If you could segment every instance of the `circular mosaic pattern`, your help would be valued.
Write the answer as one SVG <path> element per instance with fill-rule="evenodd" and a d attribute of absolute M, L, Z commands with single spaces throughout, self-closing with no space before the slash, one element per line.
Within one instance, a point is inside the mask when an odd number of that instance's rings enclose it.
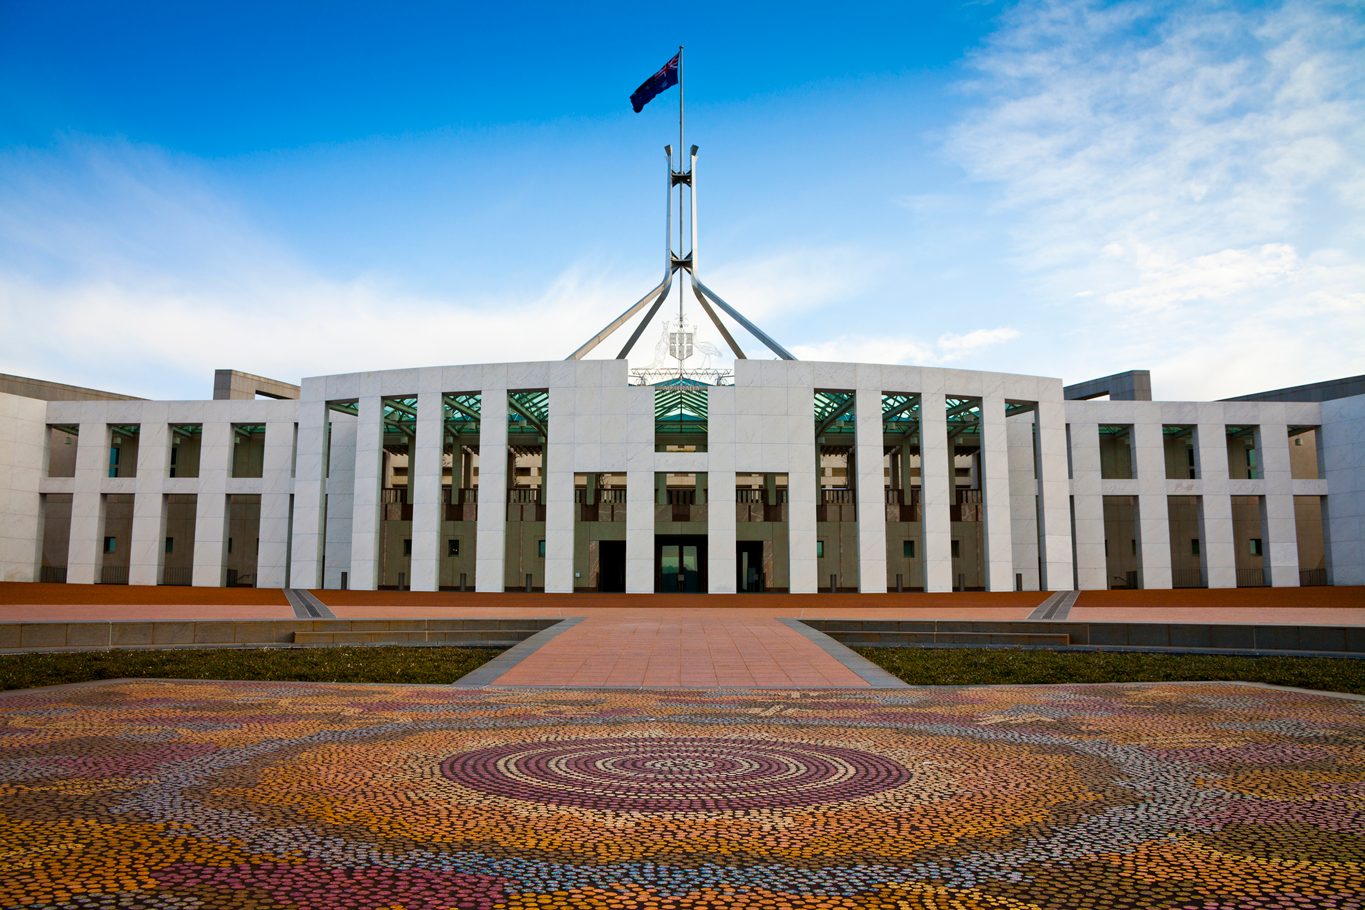
<path fill-rule="evenodd" d="M 484 793 L 552 805 L 637 812 L 741 810 L 806 806 L 854 799 L 897 787 L 912 779 L 909 770 L 889 758 L 852 749 L 795 742 L 696 737 L 623 737 L 545 741 L 509 744 L 458 754 L 444 761 L 440 771 L 446 778 Z"/>

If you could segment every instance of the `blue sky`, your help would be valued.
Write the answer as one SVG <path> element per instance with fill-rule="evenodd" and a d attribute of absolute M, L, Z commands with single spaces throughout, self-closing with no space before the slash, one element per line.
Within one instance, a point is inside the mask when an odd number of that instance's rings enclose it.
<path fill-rule="evenodd" d="M 697 142 L 703 279 L 802 358 L 914 363 L 1084 378 L 1128 368 L 1151 368 L 1158 397 L 1217 397 L 1365 372 L 1365 5 L 1356 3 L 1199 4 L 1054 2 L 860 5 L 743 4 L 622 5 L 273 4 L 0 3 L 0 370 L 159 398 L 209 397 L 213 368 L 232 367 L 284 379 L 350 370 L 565 356 L 658 280 L 664 144 L 677 141 L 676 88 L 634 115 L 628 94 L 685 43 L 688 143 Z M 633 361 L 652 357 L 652 330 Z M 752 357 L 767 352 L 742 335 Z"/>

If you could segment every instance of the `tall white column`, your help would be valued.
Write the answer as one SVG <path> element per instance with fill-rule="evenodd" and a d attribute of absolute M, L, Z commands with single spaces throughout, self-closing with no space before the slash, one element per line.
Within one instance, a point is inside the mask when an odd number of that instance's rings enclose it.
<path fill-rule="evenodd" d="M 1221 408 L 1213 414 L 1210 407 L 1201 405 L 1199 422 L 1196 427 L 1197 472 L 1201 491 L 1202 536 L 1201 547 L 1209 588 L 1232 588 L 1236 586 L 1236 560 L 1229 485 L 1226 427 L 1222 420 Z"/>
<path fill-rule="evenodd" d="M 351 533 L 351 565 L 348 584 L 354 590 L 376 590 L 378 585 L 381 491 L 383 456 L 383 409 L 381 396 L 359 398 L 358 410 Z"/>
<path fill-rule="evenodd" d="M 1079 423 L 1073 420 L 1070 425 L 1070 446 L 1072 475 L 1071 484 L 1074 513 L 1074 546 L 1078 587 L 1082 590 L 1105 590 L 1108 586 L 1099 441 L 1099 424 L 1089 422 Z"/>
<path fill-rule="evenodd" d="M 859 590 L 863 593 L 885 593 L 887 589 L 885 498 L 884 489 L 882 407 L 882 392 L 880 388 L 858 388 L 855 393 L 855 455 L 859 565 Z"/>
<path fill-rule="evenodd" d="M 988 396 L 981 400 L 981 458 L 985 529 L 984 533 L 986 572 L 987 591 L 1012 591 L 1014 584 L 1010 506 L 1009 459 L 1005 399 L 1000 396 Z"/>
<path fill-rule="evenodd" d="M 1041 589 L 1039 566 L 1037 482 L 1035 472 L 1034 412 L 1029 412 L 1006 419 L 1009 461 L 1010 513 L 1012 536 L 1013 572 L 1020 576 L 1022 590 L 1036 591 Z"/>
<path fill-rule="evenodd" d="M 295 425 L 292 414 L 282 407 L 282 414 L 274 416 L 267 422 L 263 458 L 262 484 L 257 571 L 257 587 L 281 588 L 285 586 L 289 551 L 290 499 L 293 489 L 294 439 Z"/>
<path fill-rule="evenodd" d="M 1159 406 L 1143 407 L 1140 413 L 1143 419 L 1133 425 L 1133 458 L 1138 491 L 1138 531 L 1143 587 L 1149 589 L 1168 589 L 1172 587 L 1172 573 L 1164 443 Z"/>
<path fill-rule="evenodd" d="M 654 471 L 627 471 L 627 515 L 626 538 L 627 542 L 626 593 L 652 593 L 654 589 L 654 544 L 655 504 Z"/>
<path fill-rule="evenodd" d="M 708 593 L 735 593 L 737 576 L 736 556 L 735 475 L 736 402 L 735 387 L 711 387 L 708 394 L 708 473 L 707 509 L 708 523 Z"/>
<path fill-rule="evenodd" d="M 154 408 L 150 402 L 139 429 L 137 474 L 131 535 L 129 583 L 133 585 L 157 585 L 161 580 L 161 567 L 163 563 L 165 530 L 165 507 L 162 483 L 168 474 L 170 441 L 169 424 L 164 413 L 156 414 L 161 408 Z"/>
<path fill-rule="evenodd" d="M 225 583 L 226 513 L 227 482 L 232 470 L 234 442 L 231 422 L 204 422 L 201 439 L 200 468 L 197 489 L 194 554 L 192 582 L 194 586 L 222 587 Z"/>
<path fill-rule="evenodd" d="M 418 396 L 415 449 L 410 464 L 409 492 L 413 498 L 411 577 L 410 586 L 413 591 L 436 591 L 439 582 L 438 543 L 442 505 L 443 405 L 439 384 L 440 370 L 423 370 L 423 387 Z M 433 389 L 426 387 L 427 373 L 433 373 L 437 386 Z"/>
<path fill-rule="evenodd" d="M 327 401 L 319 396 L 322 390 L 318 387 L 319 397 L 299 401 L 297 455 L 295 462 L 294 511 L 291 553 L 290 584 L 297 588 L 318 588 L 322 578 L 322 556 L 325 534 L 323 522 L 324 508 L 325 453 L 328 418 Z M 305 395 L 310 391 L 305 381 Z"/>
<path fill-rule="evenodd" d="M 1328 484 L 1328 495 L 1325 499 L 1324 527 L 1327 547 L 1327 561 L 1330 582 L 1335 585 L 1365 585 L 1365 395 L 1323 402 L 1321 409 L 1324 476 Z"/>
<path fill-rule="evenodd" d="M 812 594 L 818 592 L 817 525 L 817 508 L 820 492 L 813 406 L 815 389 L 811 383 L 787 388 L 788 553 L 790 593 Z M 763 410 L 761 390 L 736 388 L 736 440 L 742 442 L 745 437 L 744 422 L 757 419 Z M 769 470 L 765 464 L 754 465 L 736 461 L 736 469 L 742 468 L 746 471 Z M 812 377 L 802 380 L 807 383 L 814 381 Z M 737 454 L 745 447 L 737 445 Z"/>
<path fill-rule="evenodd" d="M 947 442 L 946 400 L 942 392 L 923 392 L 921 396 L 920 415 L 921 485 L 924 535 L 923 548 L 925 592 L 950 592 L 953 586 L 950 507 L 955 495 L 955 476 L 952 457 Z"/>
<path fill-rule="evenodd" d="M 42 500 L 39 491 L 42 478 L 46 473 L 49 440 L 51 436 L 46 423 L 48 402 L 0 393 L 0 581 L 29 582 L 39 581 L 42 550 Z"/>
<path fill-rule="evenodd" d="M 572 387 L 551 387 L 548 396 L 549 413 L 545 454 L 542 464 L 544 501 L 546 509 L 544 583 L 546 593 L 574 593 L 574 454 L 577 420 L 576 389 Z M 584 415 L 584 420 L 596 422 L 597 415 Z"/>
<path fill-rule="evenodd" d="M 475 590 L 479 592 L 502 592 L 504 588 L 505 556 L 506 548 L 505 540 L 507 509 L 507 393 L 505 388 L 484 388 L 481 393 L 479 480 Z"/>
<path fill-rule="evenodd" d="M 818 592 L 818 563 L 816 552 L 818 538 L 816 517 L 819 492 L 819 480 L 815 470 L 815 459 L 813 438 L 814 422 L 813 418 L 808 421 L 812 442 L 809 447 L 791 446 L 792 455 L 789 463 L 788 486 L 789 593 L 813 594 Z"/>
<path fill-rule="evenodd" d="M 626 389 L 627 419 L 626 432 L 627 452 L 626 593 L 650 593 L 654 591 L 655 547 L 654 395 L 654 388 L 633 386 Z"/>
<path fill-rule="evenodd" d="M 323 588 L 341 589 L 343 572 L 349 573 L 351 557 L 355 456 L 357 427 L 357 418 L 339 411 L 332 411 L 329 416 L 332 428 L 330 437 L 326 485 L 327 497 L 323 582 Z"/>
<path fill-rule="evenodd" d="M 1066 447 L 1066 417 L 1059 382 L 1055 399 L 1038 401 L 1038 460 L 1041 527 L 1039 536 L 1043 563 L 1043 587 L 1048 590 L 1071 590 L 1074 584 L 1071 535 L 1070 492 Z"/>
<path fill-rule="evenodd" d="M 708 474 L 708 556 L 709 564 L 708 593 L 735 593 L 737 580 L 736 551 L 737 534 L 735 500 L 735 471 L 711 470 Z"/>
<path fill-rule="evenodd" d="M 1262 470 L 1265 483 L 1265 514 L 1266 548 L 1265 565 L 1270 569 L 1270 584 L 1275 587 L 1299 587 L 1298 545 L 1287 426 L 1282 423 L 1262 423 L 1258 432 L 1257 448 L 1261 453 Z"/>
<path fill-rule="evenodd" d="M 101 552 L 103 525 L 102 490 L 103 480 L 108 474 L 108 456 L 110 433 L 107 423 L 102 420 L 96 422 L 82 421 L 79 425 L 67 565 L 67 583 L 95 584 L 102 562 Z"/>

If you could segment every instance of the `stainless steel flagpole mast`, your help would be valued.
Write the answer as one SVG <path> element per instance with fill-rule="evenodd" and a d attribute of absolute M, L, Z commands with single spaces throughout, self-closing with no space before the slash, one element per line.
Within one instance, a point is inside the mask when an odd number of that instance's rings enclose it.
<path fill-rule="evenodd" d="M 648 311 L 618 355 L 617 360 L 625 360 L 646 327 L 657 314 L 670 291 L 673 272 L 689 272 L 693 294 L 738 359 L 745 359 L 745 354 L 713 310 L 711 303 L 721 309 L 783 360 L 795 360 L 794 356 L 702 283 L 697 274 L 695 255 L 696 240 L 694 166 L 697 149 L 694 145 L 688 154 L 683 152 L 685 117 L 682 60 L 684 47 L 680 44 L 677 59 L 677 84 L 679 88 L 679 127 L 678 170 L 673 170 L 672 146 L 665 146 L 668 174 L 665 219 L 666 262 L 665 274 L 660 284 L 624 312 L 566 359 L 580 360 L 648 305 Z M 660 76 L 667 83 L 667 65 L 632 94 L 631 101 L 637 113 L 664 89 L 658 87 Z M 671 233 L 671 191 L 673 184 L 679 187 L 679 237 L 677 254 L 673 253 Z M 681 274 L 679 280 L 679 325 L 676 339 L 670 339 L 669 348 L 680 354 L 686 350 L 682 336 L 685 300 Z M 684 212 L 684 183 L 692 195 L 690 211 Z M 690 246 L 683 232 L 689 221 L 692 229 Z M 680 378 L 683 374 L 683 357 L 678 357 Z"/>
<path fill-rule="evenodd" d="M 678 58 L 679 117 L 679 175 L 683 169 L 684 153 L 684 92 L 683 69 L 683 47 L 680 44 Z M 683 224 L 684 212 L 683 183 L 680 179 L 678 183 L 679 193 L 679 244 L 678 257 L 680 261 L 684 258 L 683 245 L 684 241 Z M 677 353 L 682 355 L 684 307 L 685 296 L 683 283 L 680 275 L 679 288 L 679 319 L 677 333 L 679 347 Z M 679 376 L 682 377 L 683 361 L 679 358 Z"/>

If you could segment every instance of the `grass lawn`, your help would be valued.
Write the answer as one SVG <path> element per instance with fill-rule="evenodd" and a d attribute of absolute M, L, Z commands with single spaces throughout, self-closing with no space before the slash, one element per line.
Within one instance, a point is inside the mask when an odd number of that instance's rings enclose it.
<path fill-rule="evenodd" d="M 859 647 L 852 649 L 911 685 L 1002 685 L 1088 683 L 1194 681 L 1244 681 L 1365 695 L 1365 660 L 1312 657 L 1254 657 L 1130 652 L 1066 651 L 1041 649 L 933 648 L 885 648 Z"/>
<path fill-rule="evenodd" d="M 156 678 L 279 681 L 450 684 L 493 658 L 501 650 L 448 647 L 378 647 L 328 647 L 283 649 L 199 649 L 144 651 L 98 651 L 0 655 L 0 691 L 115 678 Z"/>

